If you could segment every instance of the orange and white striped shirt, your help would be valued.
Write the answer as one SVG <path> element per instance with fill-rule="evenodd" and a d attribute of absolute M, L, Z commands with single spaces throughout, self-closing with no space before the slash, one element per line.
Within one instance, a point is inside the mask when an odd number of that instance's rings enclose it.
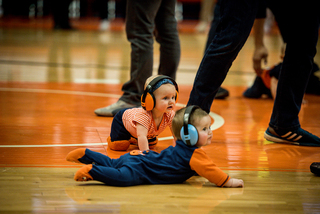
<path fill-rule="evenodd" d="M 175 114 L 174 110 L 169 113 L 164 113 L 163 117 L 158 129 L 157 128 L 154 120 L 152 116 L 152 112 L 151 111 L 147 111 L 140 107 L 141 108 L 133 108 L 126 110 L 123 114 L 122 119 L 124 126 L 127 130 L 133 137 L 137 138 L 136 125 L 138 123 L 145 127 L 148 131 L 147 139 L 151 139 L 159 135 L 168 125 L 171 129 L 173 118 Z"/>

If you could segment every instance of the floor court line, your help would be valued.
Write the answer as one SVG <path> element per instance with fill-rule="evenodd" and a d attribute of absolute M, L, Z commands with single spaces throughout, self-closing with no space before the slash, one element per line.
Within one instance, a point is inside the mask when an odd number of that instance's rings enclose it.
<path fill-rule="evenodd" d="M 60 94 L 79 95 L 92 96 L 105 97 L 118 98 L 121 96 L 119 95 L 105 93 L 91 92 L 72 91 L 64 90 L 45 89 L 37 89 L 19 88 L 0 88 L 0 91 L 19 92 L 23 92 L 38 93 L 49 93 Z"/>
<path fill-rule="evenodd" d="M 108 145 L 108 143 L 106 142 L 104 143 L 92 143 L 76 144 L 58 144 L 42 145 L 0 145 L 0 148 L 26 148 L 43 147 L 66 147 L 83 146 L 95 146 Z"/>

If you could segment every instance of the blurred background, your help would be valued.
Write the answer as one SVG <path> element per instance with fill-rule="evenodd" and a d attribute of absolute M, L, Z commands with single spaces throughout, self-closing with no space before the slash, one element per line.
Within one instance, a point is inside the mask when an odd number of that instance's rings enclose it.
<path fill-rule="evenodd" d="M 125 18 L 126 4 L 126 0 L 42 0 L 0 0 L 0 26 L 20 27 L 24 26 L 33 27 L 64 29 L 72 28 L 73 29 L 99 29 L 104 30 L 110 27 L 108 24 L 103 24 L 107 21 L 116 21 L 122 22 Z M 178 0 L 176 8 L 176 16 L 179 21 L 185 20 L 192 21 L 202 20 L 202 22 L 199 31 L 205 31 L 212 18 L 214 0 Z M 66 26 L 62 23 L 54 23 L 66 18 L 66 13 L 70 22 L 70 26 Z M 193 24 L 198 24 L 197 22 L 193 22 Z M 113 30 L 118 29 L 115 26 Z M 201 12 L 201 8 L 205 9 Z M 81 23 L 78 21 L 84 21 Z"/>

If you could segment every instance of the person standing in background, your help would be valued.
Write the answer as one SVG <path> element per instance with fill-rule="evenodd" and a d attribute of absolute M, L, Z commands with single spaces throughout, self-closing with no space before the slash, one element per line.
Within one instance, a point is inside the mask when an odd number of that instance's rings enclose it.
<path fill-rule="evenodd" d="M 280 73 L 277 91 L 277 95 L 275 99 L 273 111 L 268 128 L 265 133 L 265 138 L 270 141 L 280 143 L 285 143 L 306 146 L 320 146 L 320 138 L 306 131 L 301 128 L 298 116 L 301 108 L 302 101 L 311 71 L 314 57 L 316 53 L 316 47 L 318 38 L 319 20 L 319 14 L 317 10 L 319 7 L 319 1 L 308 1 L 307 3 L 298 5 L 288 0 L 283 1 L 267 0 L 268 5 L 274 13 L 277 22 L 281 33 L 286 33 L 287 45 L 283 63 Z M 261 1 L 255 0 L 221 0 L 220 9 L 221 19 L 218 24 L 215 35 L 206 51 L 198 70 L 190 96 L 189 100 L 187 105 L 197 105 L 209 113 L 213 101 L 233 62 L 245 43 L 249 35 L 261 3 Z"/>
<path fill-rule="evenodd" d="M 140 106 L 141 96 L 144 90 L 144 84 L 147 78 L 152 75 L 153 67 L 153 48 L 154 38 L 160 45 L 160 61 L 158 71 L 158 75 L 165 75 L 175 79 L 177 70 L 180 60 L 180 42 L 178 34 L 177 23 L 175 16 L 175 10 L 176 0 L 157 0 L 153 1 L 135 0 L 127 0 L 126 25 L 126 33 L 128 41 L 131 43 L 131 55 L 130 76 L 130 80 L 123 84 L 122 89 L 123 94 L 122 95 L 117 102 L 109 106 L 97 109 L 94 111 L 96 115 L 112 117 L 121 110 L 127 108 Z"/>
<path fill-rule="evenodd" d="M 54 22 L 54 26 L 53 29 L 66 29 L 64 30 L 72 29 L 72 26 L 70 25 L 69 14 L 69 6 L 72 1 L 73 0 L 51 0 L 50 2 L 52 9 L 53 18 Z"/>

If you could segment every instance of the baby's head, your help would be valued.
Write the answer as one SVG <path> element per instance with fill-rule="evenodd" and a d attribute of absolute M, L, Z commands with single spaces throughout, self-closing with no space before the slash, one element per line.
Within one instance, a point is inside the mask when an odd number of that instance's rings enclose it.
<path fill-rule="evenodd" d="M 166 104 L 172 111 L 177 101 L 178 91 L 178 87 L 176 82 L 171 78 L 167 76 L 163 75 L 155 75 L 150 77 L 146 80 L 144 88 L 144 92 L 141 97 L 141 104 L 144 109 L 148 111 L 152 110 L 156 107 L 161 107 L 160 104 L 166 102 Z M 172 103 L 172 98 L 174 99 Z M 162 107 L 165 108 L 165 106 Z"/>
<path fill-rule="evenodd" d="M 211 125 L 211 118 L 208 113 L 203 110 L 197 106 L 188 106 L 177 111 L 174 118 L 172 122 L 172 126 L 173 134 L 175 135 L 176 139 L 184 141 L 188 145 L 192 146 L 194 145 L 198 147 L 207 145 L 211 143 L 212 136 L 212 132 L 210 127 Z"/>

